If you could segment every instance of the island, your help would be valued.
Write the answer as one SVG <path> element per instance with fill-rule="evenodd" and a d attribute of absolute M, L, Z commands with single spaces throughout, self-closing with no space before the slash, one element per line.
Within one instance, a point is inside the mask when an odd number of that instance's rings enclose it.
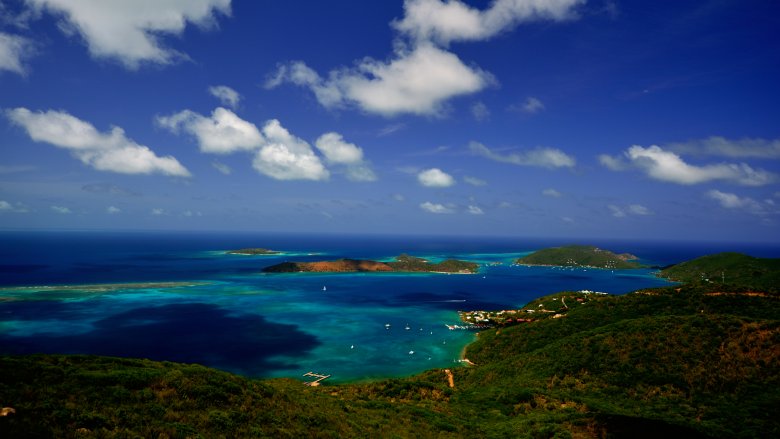
<path fill-rule="evenodd" d="M 231 250 L 227 251 L 226 254 L 241 255 L 277 255 L 282 253 L 280 251 L 272 250 L 264 248 L 241 248 L 243 249 Z"/>
<path fill-rule="evenodd" d="M 643 266 L 637 262 L 637 257 L 628 253 L 618 254 L 592 246 L 582 245 L 571 245 L 567 246 L 548 248 L 540 250 L 515 260 L 516 264 L 536 266 L 550 266 L 581 267 L 611 269 L 629 269 L 642 268 Z"/>
<path fill-rule="evenodd" d="M 701 257 L 665 268 L 658 273 L 659 276 L 673 281 L 685 283 L 705 283 L 729 285 L 738 285 L 776 292 L 780 290 L 780 259 L 758 258 L 736 252 L 725 252 Z"/>
<path fill-rule="evenodd" d="M 472 262 L 450 259 L 437 263 L 432 263 L 424 259 L 401 253 L 394 261 L 386 262 L 347 258 L 329 261 L 299 262 L 285 262 L 267 267 L 261 271 L 269 273 L 318 272 L 335 272 L 339 273 L 358 272 L 415 272 L 472 274 L 478 272 L 479 265 Z"/>

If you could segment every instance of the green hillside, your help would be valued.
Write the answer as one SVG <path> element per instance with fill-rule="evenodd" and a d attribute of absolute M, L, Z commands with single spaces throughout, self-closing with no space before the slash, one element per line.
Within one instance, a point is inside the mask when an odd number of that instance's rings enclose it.
<path fill-rule="evenodd" d="M 721 253 L 702 257 L 675 265 L 661 271 L 660 276 L 680 282 L 696 282 L 738 285 L 766 290 L 776 291 L 780 290 L 780 259 L 773 259 L 757 258 L 738 253 Z"/>
<path fill-rule="evenodd" d="M 455 387 L 450 389 L 446 372 L 438 368 L 410 378 L 386 380 L 367 384 L 309 387 L 296 380 L 253 380 L 198 366 L 137 360 L 79 356 L 0 357 L 0 405 L 14 408 L 16 413 L 0 418 L 0 437 L 533 437 L 648 437 L 666 434 L 689 437 L 777 437 L 780 433 L 780 421 L 775 415 L 780 398 L 780 299 L 742 289 L 696 285 L 639 291 L 625 296 L 591 295 L 584 304 L 577 303 L 575 293 L 560 293 L 537 302 L 551 308 L 564 299 L 569 306 L 555 310 L 564 316 L 483 331 L 465 354 L 477 366 L 452 368 Z"/>
<path fill-rule="evenodd" d="M 615 253 L 592 246 L 574 245 L 568 246 L 549 248 L 540 250 L 516 260 L 518 264 L 574 267 L 578 266 L 585 267 L 591 267 L 613 269 L 629 269 L 642 267 L 639 263 L 635 262 L 636 257 L 626 254 L 617 255 Z"/>

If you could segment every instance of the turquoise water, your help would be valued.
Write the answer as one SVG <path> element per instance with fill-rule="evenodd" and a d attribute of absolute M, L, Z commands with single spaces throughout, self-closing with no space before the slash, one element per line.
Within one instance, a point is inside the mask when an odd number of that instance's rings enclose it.
<path fill-rule="evenodd" d="M 474 332 L 448 330 L 444 325 L 458 323 L 457 310 L 516 308 L 539 296 L 563 290 L 586 289 L 621 294 L 643 287 L 668 285 L 649 270 L 620 271 L 512 266 L 513 258 L 550 244 L 487 240 L 364 238 L 251 236 L 245 235 L 189 236 L 70 234 L 1 235 L 5 248 L 0 255 L 0 353 L 83 353 L 199 363 L 250 376 L 265 377 L 298 377 L 309 371 L 333 375 L 329 382 L 348 382 L 414 374 L 430 368 L 455 366 L 464 346 L 474 339 Z M 403 252 L 435 261 L 455 257 L 481 263 L 479 275 L 373 273 L 359 274 L 263 274 L 261 268 L 287 260 L 313 260 L 346 257 L 386 259 Z M 256 256 L 226 255 L 224 249 L 258 246 L 284 250 L 284 254 Z M 668 262 L 680 252 L 652 247 L 645 251 L 649 261 Z M 611 244 L 610 250 L 640 253 L 636 246 Z"/>

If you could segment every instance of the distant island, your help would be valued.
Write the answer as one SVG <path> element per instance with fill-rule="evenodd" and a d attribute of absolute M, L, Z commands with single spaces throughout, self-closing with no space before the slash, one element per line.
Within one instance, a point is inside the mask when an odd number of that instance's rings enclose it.
<path fill-rule="evenodd" d="M 276 255 L 281 253 L 281 252 L 264 248 L 241 248 L 243 249 L 231 250 L 227 251 L 226 254 L 243 255 Z"/>
<path fill-rule="evenodd" d="M 659 276 L 675 281 L 685 283 L 710 283 L 730 285 L 737 285 L 765 290 L 778 291 L 780 287 L 780 259 L 758 258 L 739 253 L 729 252 L 705 256 L 668 267 L 659 272 Z"/>
<path fill-rule="evenodd" d="M 578 245 L 566 246 L 542 249 L 531 254 L 517 259 L 515 263 L 523 265 L 548 266 L 581 267 L 586 267 L 610 269 L 631 269 L 640 268 L 643 266 L 637 262 L 637 257 L 628 253 L 618 254 L 592 246 Z"/>
<path fill-rule="evenodd" d="M 479 267 L 476 263 L 451 259 L 436 263 L 432 263 L 424 259 L 415 257 L 402 253 L 391 262 L 382 262 L 370 260 L 352 259 L 341 259 L 330 261 L 300 262 L 285 262 L 264 268 L 262 272 L 273 273 L 314 272 L 418 272 L 441 273 L 457 273 L 464 274 L 476 273 Z"/>

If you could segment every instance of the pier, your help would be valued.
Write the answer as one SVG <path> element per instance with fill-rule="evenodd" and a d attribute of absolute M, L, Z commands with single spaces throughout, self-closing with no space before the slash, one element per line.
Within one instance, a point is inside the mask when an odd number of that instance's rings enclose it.
<path fill-rule="evenodd" d="M 322 381 L 330 377 L 331 377 L 331 375 L 327 375 L 317 374 L 310 371 L 302 375 L 305 376 L 316 378 L 312 381 L 307 382 L 303 383 L 308 386 L 315 387 L 320 385 L 321 381 Z"/>

